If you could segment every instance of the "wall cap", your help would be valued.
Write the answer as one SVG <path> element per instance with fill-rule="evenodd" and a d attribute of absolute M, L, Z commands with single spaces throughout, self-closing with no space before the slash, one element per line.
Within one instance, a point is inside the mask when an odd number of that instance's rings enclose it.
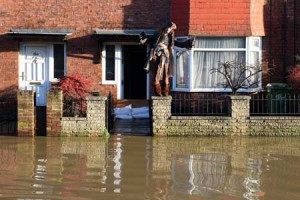
<path fill-rule="evenodd" d="M 99 100 L 106 101 L 108 98 L 105 96 L 89 96 L 85 99 L 94 101 Z"/>
<path fill-rule="evenodd" d="M 172 100 L 172 96 L 152 96 L 151 99 L 154 100 Z"/>
<path fill-rule="evenodd" d="M 230 95 L 230 99 L 233 100 L 249 100 L 252 98 L 248 95 Z"/>

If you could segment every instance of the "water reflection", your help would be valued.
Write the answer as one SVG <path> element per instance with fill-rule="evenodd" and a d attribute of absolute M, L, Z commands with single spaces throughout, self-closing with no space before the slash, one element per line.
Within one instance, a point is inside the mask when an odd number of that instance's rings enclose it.
<path fill-rule="evenodd" d="M 149 199 L 253 199 L 299 199 L 300 193 L 300 177 L 299 173 L 300 167 L 300 138 L 167 138 L 133 137 L 112 136 L 108 139 L 98 138 L 32 138 L 0 137 L 0 198 L 29 199 Z"/>

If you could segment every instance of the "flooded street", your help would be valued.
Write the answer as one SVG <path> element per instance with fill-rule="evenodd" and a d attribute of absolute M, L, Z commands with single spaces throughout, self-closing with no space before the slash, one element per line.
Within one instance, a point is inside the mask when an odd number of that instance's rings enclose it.
<path fill-rule="evenodd" d="M 38 137 L 32 138 L 10 137 L 0 137 L 0 199 L 123 199 L 133 200 L 138 199 L 168 199 L 181 200 L 185 199 L 196 200 L 212 199 L 223 200 L 250 199 L 286 199 L 293 200 L 300 199 L 300 138 L 283 138 L 215 137 L 187 138 L 177 137 L 163 138 L 120 136 L 114 135 L 107 139 L 101 138 L 56 138 Z"/>

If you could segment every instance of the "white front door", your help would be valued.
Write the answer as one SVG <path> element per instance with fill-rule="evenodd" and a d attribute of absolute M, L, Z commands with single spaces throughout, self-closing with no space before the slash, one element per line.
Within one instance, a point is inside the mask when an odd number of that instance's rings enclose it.
<path fill-rule="evenodd" d="M 35 91 L 36 95 L 36 106 L 46 106 L 46 98 L 47 92 L 50 88 L 49 75 L 49 53 L 50 47 L 47 45 L 29 44 L 25 44 L 21 46 L 21 58 L 19 74 L 19 88 L 22 90 L 31 90 Z"/>

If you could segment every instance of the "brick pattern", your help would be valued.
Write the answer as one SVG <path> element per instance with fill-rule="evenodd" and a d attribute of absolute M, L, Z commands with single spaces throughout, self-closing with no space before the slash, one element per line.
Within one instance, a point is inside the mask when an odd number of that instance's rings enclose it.
<path fill-rule="evenodd" d="M 172 2 L 172 20 L 179 25 L 177 32 L 180 35 L 189 35 L 212 36 L 262 36 L 265 34 L 263 20 L 264 15 L 263 10 L 265 4 L 264 0 L 213 0 L 215 1 L 207 0 L 181 0 Z"/>
<path fill-rule="evenodd" d="M 232 35 L 236 36 L 243 35 L 251 35 L 250 18 L 250 0 L 236 0 L 232 1 L 216 0 L 213 1 L 209 0 L 205 0 L 200 2 L 197 0 L 191 0 L 190 21 L 190 28 L 189 33 L 192 35 L 213 35 L 217 36 L 228 35 L 228 36 Z"/>
<path fill-rule="evenodd" d="M 187 35 L 189 34 L 189 30 L 190 10 L 190 0 L 175 0 L 177 1 L 172 1 L 172 10 L 171 15 L 172 21 L 176 23 L 177 26 L 176 35 Z"/>
<path fill-rule="evenodd" d="M 34 92 L 30 91 L 19 91 L 17 96 L 18 102 L 17 107 L 18 105 L 18 120 L 17 124 L 18 136 L 33 136 L 35 135 L 34 116 Z"/>
<path fill-rule="evenodd" d="M 62 92 L 60 91 L 49 91 L 47 95 L 47 103 L 46 122 L 47 126 L 46 127 L 47 136 L 61 136 L 61 123 L 63 107 Z"/>
<path fill-rule="evenodd" d="M 267 37 L 264 38 L 263 43 L 263 49 L 265 53 L 264 58 L 264 65 L 265 69 L 271 69 L 273 74 L 264 80 L 271 82 L 286 82 L 285 78 L 287 74 L 288 66 L 295 65 L 295 55 L 300 54 L 299 43 L 300 45 L 300 39 L 299 35 L 300 25 L 299 21 L 300 19 L 300 4 L 298 1 L 290 0 L 284 1 L 286 0 L 270 0 L 265 3 L 264 9 L 264 17 L 265 29 Z"/>

